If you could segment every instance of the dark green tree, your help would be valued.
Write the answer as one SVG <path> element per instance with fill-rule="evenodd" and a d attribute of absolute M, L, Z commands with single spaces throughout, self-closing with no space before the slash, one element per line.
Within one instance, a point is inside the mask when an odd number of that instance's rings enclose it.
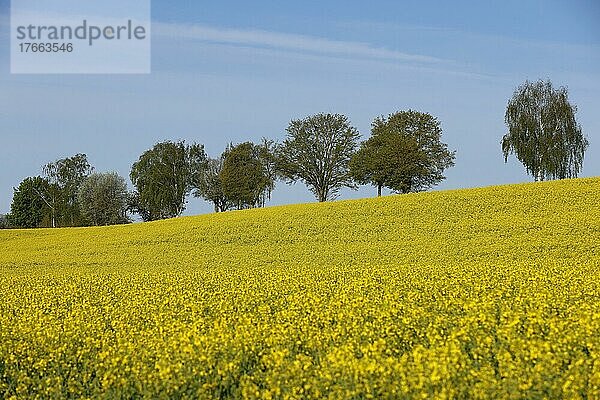
<path fill-rule="evenodd" d="M 303 181 L 320 203 L 334 198 L 342 187 L 355 187 L 349 172 L 349 162 L 358 145 L 359 131 L 350 125 L 347 117 L 339 114 L 326 114 L 322 113 L 299 120 L 292 120 L 288 126 L 286 138 L 277 151 L 277 159 L 278 169 L 283 177 L 289 182 Z"/>
<path fill-rule="evenodd" d="M 249 142 L 245 142 L 235 146 L 231 146 L 225 151 L 223 159 L 223 166 L 220 175 L 223 193 L 226 199 L 234 205 L 237 209 L 252 208 L 264 205 L 266 195 L 272 187 L 272 183 L 269 176 L 267 176 L 266 167 L 263 162 L 261 147 Z"/>
<path fill-rule="evenodd" d="M 441 142 L 442 131 L 438 120 L 430 114 L 409 110 L 395 113 L 386 117 L 379 117 L 375 119 L 372 125 L 371 137 L 363 143 L 358 151 L 353 157 L 350 163 L 351 174 L 359 184 L 373 184 L 376 188 L 380 197 L 382 188 L 386 187 L 400 193 L 405 193 L 426 190 L 445 179 L 443 174 L 444 170 L 454 165 L 455 152 L 449 151 L 446 144 Z"/>
<path fill-rule="evenodd" d="M 90 165 L 85 154 L 77 154 L 74 156 L 62 159 L 47 164 L 43 167 L 43 171 L 48 181 L 58 190 L 50 196 L 54 202 L 52 207 L 61 226 L 76 226 L 84 223 L 82 218 L 77 200 L 77 194 L 82 183 L 87 176 L 92 173 L 94 168 Z"/>
<path fill-rule="evenodd" d="M 51 185 L 46 179 L 38 176 L 25 178 L 14 191 L 13 199 L 11 205 L 11 211 L 7 218 L 10 225 L 19 228 L 37 228 L 41 226 L 45 218 L 50 217 L 50 211 L 47 204 L 46 199 L 49 195 Z"/>
<path fill-rule="evenodd" d="M 89 224 L 97 226 L 122 224 L 130 222 L 127 216 L 127 206 L 128 194 L 127 185 L 124 178 L 113 172 L 107 173 L 93 173 L 84 180 L 78 192 L 78 200 L 82 215 Z"/>
<path fill-rule="evenodd" d="M 502 139 L 502 150 L 506 162 L 510 154 L 515 154 L 518 160 L 525 166 L 527 173 L 532 175 L 535 181 L 541 181 L 547 179 L 561 179 L 577 177 L 582 168 L 585 151 L 589 144 L 575 118 L 577 107 L 569 102 L 567 88 L 554 89 L 551 82 L 540 80 L 536 82 L 527 81 L 516 89 L 513 96 L 509 101 L 505 115 L 505 121 L 508 127 L 508 132 Z"/>
<path fill-rule="evenodd" d="M 232 206 L 232 205 L 223 192 L 223 187 L 221 179 L 221 174 L 223 167 L 223 157 L 215 159 L 211 158 L 207 159 L 207 165 L 200 177 L 196 185 L 196 190 L 194 191 L 194 195 L 207 201 L 213 203 L 215 212 L 223 212 L 229 210 Z"/>
<path fill-rule="evenodd" d="M 177 217 L 185 210 L 187 197 L 193 188 L 197 186 L 203 171 L 206 167 L 207 158 L 202 145 L 195 144 L 187 145 L 183 142 L 174 142 L 166 141 L 157 144 L 151 149 L 143 153 L 133 165 L 130 175 L 131 180 L 136 189 L 133 199 L 131 208 L 141 215 L 144 220 L 147 221 Z"/>

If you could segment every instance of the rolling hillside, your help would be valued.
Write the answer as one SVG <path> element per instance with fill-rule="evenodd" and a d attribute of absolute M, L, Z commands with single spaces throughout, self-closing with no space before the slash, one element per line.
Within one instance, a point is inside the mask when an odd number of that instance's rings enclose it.
<path fill-rule="evenodd" d="M 600 186 L 600 178 L 583 179 L 415 194 L 354 201 L 275 207 L 114 227 L 0 231 L 0 392 L 4 397 L 64 397 L 317 398 L 466 398 L 600 398 Z"/>

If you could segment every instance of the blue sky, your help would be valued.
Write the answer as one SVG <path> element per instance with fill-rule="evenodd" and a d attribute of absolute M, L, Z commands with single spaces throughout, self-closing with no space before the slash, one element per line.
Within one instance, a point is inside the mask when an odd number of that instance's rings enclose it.
<path fill-rule="evenodd" d="M 116 171 L 127 178 L 132 163 L 158 140 L 182 140 L 204 143 L 209 154 L 217 157 L 228 142 L 257 141 L 264 136 L 280 141 L 290 120 L 319 112 L 345 113 L 366 138 L 375 116 L 409 108 L 430 113 L 441 120 L 444 141 L 457 151 L 456 166 L 447 171 L 447 179 L 436 190 L 528 181 L 522 166 L 512 159 L 505 165 L 500 149 L 506 103 L 516 87 L 527 79 L 550 78 L 554 84 L 568 86 L 571 101 L 578 106 L 578 119 L 591 144 L 587 152 L 582 176 L 600 176 L 600 1 L 548 1 L 330 1 L 218 1 L 152 1 L 152 73 L 148 75 L 10 75 L 9 70 L 9 0 L 0 1 L 0 213 L 9 211 L 13 188 L 25 177 L 40 174 L 43 163 L 83 151 L 98 171 Z M 270 204 L 279 204 L 314 201 L 310 193 L 301 183 L 291 186 L 280 183 Z M 210 212 L 210 204 L 191 198 L 186 214 Z M 343 191 L 341 198 L 373 196 L 374 188 L 363 188 L 358 191 Z"/>

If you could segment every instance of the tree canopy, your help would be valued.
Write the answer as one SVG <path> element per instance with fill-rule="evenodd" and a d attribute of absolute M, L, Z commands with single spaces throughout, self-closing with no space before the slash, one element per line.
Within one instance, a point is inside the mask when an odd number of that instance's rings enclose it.
<path fill-rule="evenodd" d="M 446 144 L 441 142 L 442 131 L 438 120 L 430 114 L 409 110 L 395 113 L 385 117 L 379 117 L 375 119 L 372 125 L 371 137 L 361 144 L 360 148 L 351 160 L 350 166 L 352 175 L 359 184 L 371 184 L 377 187 L 379 196 L 382 188 L 386 187 L 401 193 L 405 193 L 424 190 L 429 188 L 445 179 L 443 174 L 444 170 L 454 165 L 455 152 L 449 151 Z"/>
<path fill-rule="evenodd" d="M 303 119 L 292 120 L 287 129 L 286 139 L 279 147 L 277 153 L 278 168 L 282 176 L 290 182 L 300 181 L 304 182 L 315 196 L 320 203 L 335 198 L 342 187 L 355 187 L 349 172 L 349 162 L 358 145 L 359 131 L 351 126 L 347 117 L 339 114 L 326 114 L 320 113 Z"/>
<path fill-rule="evenodd" d="M 84 180 L 78 192 L 78 200 L 82 215 L 88 223 L 97 226 L 122 224 L 130 222 L 126 214 L 128 203 L 128 191 L 125 179 L 114 172 L 107 173 L 93 173 Z"/>
<path fill-rule="evenodd" d="M 7 218 L 10 225 L 19 228 L 36 228 L 41 226 L 44 219 L 50 215 L 48 205 L 45 199 L 48 195 L 51 184 L 44 178 L 38 176 L 25 178 L 14 191 L 13 199 L 11 205 L 11 211 Z"/>
<path fill-rule="evenodd" d="M 379 197 L 385 187 L 399 194 L 427 190 L 445 179 L 445 171 L 454 165 L 456 156 L 441 139 L 442 133 L 440 122 L 430 114 L 409 109 L 373 119 L 370 138 L 359 144 L 360 133 L 343 114 L 321 113 L 290 121 L 283 141 L 279 143 L 263 138 L 259 144 L 248 142 L 228 146 L 219 158 L 208 158 L 201 144 L 169 141 L 159 142 L 143 153 L 131 167 L 130 176 L 135 191 L 128 192 L 124 179 L 115 173 L 94 174 L 86 155 L 81 153 L 43 165 L 43 176 L 27 178 L 14 191 L 13 204 L 2 225 L 19 227 L 101 225 L 125 223 L 129 221 L 127 213 L 138 213 L 145 222 L 179 216 L 185 210 L 188 195 L 192 193 L 212 203 L 216 212 L 265 206 L 280 178 L 289 183 L 303 182 L 320 202 L 335 199 L 343 187 L 354 188 L 366 184 L 375 186 Z M 506 108 L 505 119 L 508 130 L 501 142 L 505 163 L 513 153 L 535 180 L 558 179 L 576 177 L 582 169 L 585 151 L 589 145 L 575 117 L 578 108 L 569 102 L 567 88 L 554 89 L 551 81 L 527 82 L 516 89 Z"/>
<path fill-rule="evenodd" d="M 223 192 L 223 185 L 221 179 L 221 173 L 223 168 L 224 158 L 224 157 L 217 158 L 208 158 L 206 167 L 196 183 L 196 188 L 194 192 L 194 196 L 203 198 L 205 200 L 213 204 L 215 212 L 223 212 L 229 210 L 232 205 Z"/>
<path fill-rule="evenodd" d="M 523 85 L 519 86 L 508 103 L 505 115 L 505 121 L 509 131 L 502 139 L 502 150 L 506 163 L 510 154 L 515 154 L 518 160 L 525 166 L 527 173 L 533 176 L 535 181 L 550 179 L 560 179 L 577 177 L 582 168 L 585 150 L 588 146 L 588 142 L 575 118 L 577 107 L 569 102 L 567 89 L 563 87 L 555 89 L 550 81 L 540 81 L 534 82 L 526 81 Z"/>
<path fill-rule="evenodd" d="M 51 208 L 60 226 L 75 226 L 83 224 L 77 199 L 77 194 L 82 183 L 86 177 L 93 172 L 94 168 L 89 164 L 86 154 L 77 154 L 73 156 L 61 159 L 47 164 L 43 167 L 43 171 L 48 181 L 53 185 L 49 194 L 49 199 L 52 203 Z"/>
<path fill-rule="evenodd" d="M 267 174 L 268 170 L 264 158 L 264 149 L 250 142 L 245 142 L 228 148 L 224 154 L 223 168 L 220 175 L 224 197 L 239 209 L 256 207 L 264 205 L 267 195 L 272 189 L 274 183 Z"/>
<path fill-rule="evenodd" d="M 183 142 L 174 142 L 166 141 L 157 144 L 151 149 L 144 152 L 132 166 L 130 177 L 136 191 L 133 197 L 131 208 L 136 212 L 146 221 L 169 218 L 178 216 L 185 210 L 186 198 L 197 184 L 206 165 L 207 159 L 203 146 L 197 144 L 187 145 Z"/>

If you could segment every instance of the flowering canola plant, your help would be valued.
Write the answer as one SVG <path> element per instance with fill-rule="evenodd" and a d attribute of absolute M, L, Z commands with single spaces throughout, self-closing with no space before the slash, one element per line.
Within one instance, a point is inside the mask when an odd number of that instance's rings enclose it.
<path fill-rule="evenodd" d="M 600 178 L 583 179 L 393 196 L 383 198 L 249 210 L 114 227 L 0 231 L 0 398 L 231 398 L 264 399 L 473 398 L 477 399 L 600 398 Z"/>

